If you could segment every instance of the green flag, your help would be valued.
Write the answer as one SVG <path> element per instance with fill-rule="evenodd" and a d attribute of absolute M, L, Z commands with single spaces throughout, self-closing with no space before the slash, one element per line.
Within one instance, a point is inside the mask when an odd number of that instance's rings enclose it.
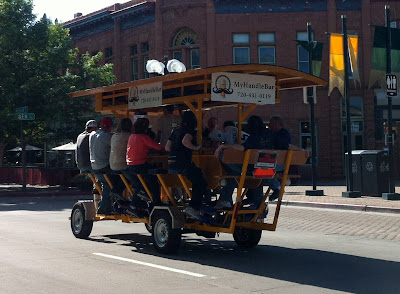
<path fill-rule="evenodd" d="M 306 41 L 304 41 L 296 40 L 300 46 L 301 46 L 309 52 L 311 52 L 312 72 L 311 74 L 318 77 L 320 76 L 322 59 L 323 45 L 323 43 L 315 41 L 310 42 Z"/>
<path fill-rule="evenodd" d="M 377 81 L 382 88 L 386 88 L 385 78 L 386 70 L 386 32 L 387 28 L 383 26 L 376 26 L 375 30 L 373 46 L 372 60 L 370 76 L 369 81 L 369 87 L 370 89 Z M 391 40 L 392 46 L 391 50 L 392 66 L 392 73 L 397 74 L 399 77 L 400 71 L 400 29 L 391 28 Z"/>

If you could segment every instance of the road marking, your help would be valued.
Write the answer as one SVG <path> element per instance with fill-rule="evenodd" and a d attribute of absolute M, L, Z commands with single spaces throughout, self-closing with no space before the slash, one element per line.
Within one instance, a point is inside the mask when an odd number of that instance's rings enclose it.
<path fill-rule="evenodd" d="M 183 274 L 202 278 L 206 277 L 206 275 L 196 273 L 177 269 L 159 265 L 154 264 L 135 260 L 116 256 L 100 253 L 92 253 L 95 255 L 101 256 L 109 258 L 123 261 L 132 263 L 146 266 L 164 270 Z"/>

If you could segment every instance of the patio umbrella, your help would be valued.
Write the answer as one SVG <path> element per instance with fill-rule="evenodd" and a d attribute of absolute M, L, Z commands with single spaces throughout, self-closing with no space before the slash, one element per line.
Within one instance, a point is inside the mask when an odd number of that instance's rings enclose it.
<path fill-rule="evenodd" d="M 76 145 L 77 147 L 76 143 L 70 142 L 69 143 L 59 146 L 52 148 L 52 150 L 57 151 L 75 151 L 76 149 Z"/>
<path fill-rule="evenodd" d="M 44 149 L 37 147 L 30 145 L 26 145 L 25 150 L 28 151 L 39 151 Z M 14 148 L 7 151 L 18 152 L 22 151 L 22 147 L 18 146 Z"/>

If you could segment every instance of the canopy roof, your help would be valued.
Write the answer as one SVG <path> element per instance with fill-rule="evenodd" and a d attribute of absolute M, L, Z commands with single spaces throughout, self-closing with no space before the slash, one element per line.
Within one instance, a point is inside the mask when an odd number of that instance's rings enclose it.
<path fill-rule="evenodd" d="M 95 95 L 96 100 L 95 105 L 96 111 L 104 113 L 112 113 L 118 116 L 122 114 L 138 111 L 138 110 L 128 109 L 128 96 L 130 88 L 154 83 L 161 82 L 163 94 L 162 105 L 174 104 L 187 105 L 190 103 L 202 102 L 204 107 L 222 106 L 236 104 L 231 102 L 223 102 L 211 101 L 211 74 L 220 72 L 237 73 L 265 76 L 273 76 L 276 80 L 276 86 L 277 91 L 276 102 L 280 102 L 279 91 L 291 89 L 315 86 L 325 86 L 328 82 L 317 77 L 295 70 L 277 66 L 254 64 L 247 65 L 231 65 L 221 66 L 192 70 L 185 72 L 166 75 L 130 82 L 76 92 L 70 94 L 71 98 Z M 139 110 L 148 112 L 156 112 L 160 111 L 160 106 Z"/>
<path fill-rule="evenodd" d="M 30 145 L 26 145 L 25 150 L 28 151 L 40 151 L 44 149 L 37 147 Z M 17 147 L 7 150 L 8 151 L 14 152 L 18 152 L 22 151 L 22 147 L 21 146 L 17 146 Z"/>
<path fill-rule="evenodd" d="M 52 148 L 52 150 L 57 151 L 75 151 L 76 149 L 77 144 L 72 142 L 69 142 L 69 143 Z"/>

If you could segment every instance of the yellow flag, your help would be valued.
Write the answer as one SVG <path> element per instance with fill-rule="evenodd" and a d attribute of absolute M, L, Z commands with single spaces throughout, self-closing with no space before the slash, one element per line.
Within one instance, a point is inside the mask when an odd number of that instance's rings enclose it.
<path fill-rule="evenodd" d="M 329 87 L 328 96 L 336 86 L 343 96 L 344 96 L 344 68 L 343 45 L 343 34 L 330 34 L 330 55 L 329 78 Z"/>
<path fill-rule="evenodd" d="M 360 83 L 360 79 L 358 67 L 358 36 L 349 36 L 348 38 L 350 62 L 351 68 L 351 70 L 353 74 L 354 82 L 357 81 Z"/>

